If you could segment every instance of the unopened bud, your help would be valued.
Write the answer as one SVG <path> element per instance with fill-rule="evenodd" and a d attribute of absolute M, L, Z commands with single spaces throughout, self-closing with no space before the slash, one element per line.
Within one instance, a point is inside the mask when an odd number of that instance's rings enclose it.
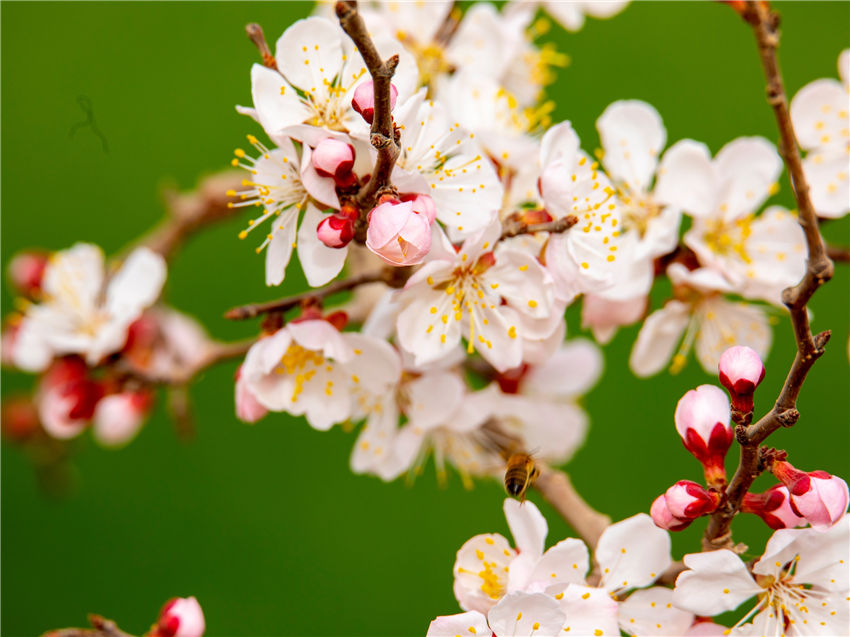
<path fill-rule="evenodd" d="M 374 96 L 374 88 L 372 80 L 367 80 L 359 85 L 355 90 L 352 102 L 353 109 L 361 115 L 367 123 L 371 124 L 374 117 L 374 107 L 375 103 Z M 394 108 L 397 100 L 398 92 L 395 86 L 391 83 L 390 88 L 390 110 Z"/>
<path fill-rule="evenodd" d="M 39 419 L 37 409 L 30 396 L 24 395 L 10 397 L 2 402 L 2 417 L 0 421 L 3 435 L 13 440 L 25 440 L 35 433 L 39 428 Z"/>
<path fill-rule="evenodd" d="M 681 480 L 670 487 L 664 495 L 668 509 L 673 516 L 680 519 L 693 519 L 712 512 L 717 508 L 720 498 L 718 492 L 709 491 L 693 481 Z"/>
<path fill-rule="evenodd" d="M 794 513 L 804 518 L 815 528 L 825 529 L 832 526 L 842 518 L 847 509 L 850 496 L 847 483 L 842 479 L 824 471 L 802 472 L 786 461 L 774 461 L 771 466 L 771 473 L 787 487 L 790 494 L 790 505 Z"/>
<path fill-rule="evenodd" d="M 753 411 L 753 393 L 764 377 L 765 370 L 760 357 L 753 349 L 745 346 L 735 346 L 728 349 L 721 355 L 719 363 L 719 379 L 721 383 L 729 392 L 733 408 L 743 413 L 747 413 Z"/>
<path fill-rule="evenodd" d="M 387 263 L 397 266 L 406 266 L 421 263 L 430 250 L 431 244 L 430 223 L 426 216 L 414 212 L 413 201 L 394 203 L 389 201 L 379 205 L 370 212 L 366 243 L 367 247 Z"/>
<path fill-rule="evenodd" d="M 807 523 L 805 519 L 797 515 L 790 506 L 790 497 L 788 489 L 783 485 L 776 485 L 767 491 L 759 494 L 749 493 L 745 494 L 741 508 L 743 512 L 757 514 L 771 529 L 793 528 L 803 526 Z"/>
<path fill-rule="evenodd" d="M 703 464 L 706 480 L 710 486 L 719 486 L 725 483 L 724 457 L 735 436 L 730 425 L 730 405 L 725 393 L 716 386 L 702 385 L 694 390 L 688 391 L 678 402 L 674 417 L 677 430 L 687 450 Z"/>
<path fill-rule="evenodd" d="M 175 598 L 166 603 L 162 610 L 157 624 L 152 634 L 158 637 L 201 637 L 205 630 L 205 622 L 202 610 L 195 597 Z"/>
<path fill-rule="evenodd" d="M 31 297 L 40 292 L 43 275 L 48 262 L 48 255 L 37 252 L 22 252 L 14 256 L 8 266 L 8 274 L 11 284 L 23 295 Z"/>
<path fill-rule="evenodd" d="M 333 248 L 343 248 L 353 239 L 354 231 L 354 221 L 349 217 L 335 214 L 327 217 L 320 222 L 317 227 L 317 233 L 319 240 L 327 246 Z"/>
<path fill-rule="evenodd" d="M 680 531 L 690 525 L 693 520 L 676 518 L 672 513 L 669 508 L 664 494 L 657 497 L 651 506 L 650 514 L 655 524 L 660 528 L 670 531 Z"/>
<path fill-rule="evenodd" d="M 310 161 L 320 176 L 333 178 L 338 186 L 345 187 L 352 185 L 356 180 L 352 172 L 355 158 L 355 150 L 351 144 L 332 138 L 326 138 L 317 145 L 310 155 Z"/>
<path fill-rule="evenodd" d="M 77 357 L 66 357 L 55 362 L 43 377 L 39 387 L 37 403 L 40 420 L 45 431 L 53 437 L 61 439 L 70 438 L 79 434 L 92 418 L 96 407 L 104 392 L 102 385 L 88 378 L 88 370 L 84 362 Z"/>
<path fill-rule="evenodd" d="M 235 406 L 237 418 L 243 422 L 252 423 L 256 422 L 264 417 L 269 411 L 261 404 L 257 400 L 251 392 L 242 375 L 241 365 L 236 374 L 235 393 Z"/>
<path fill-rule="evenodd" d="M 106 396 L 97 403 L 94 413 L 94 421 L 93 434 L 100 443 L 108 447 L 116 447 L 124 445 L 135 437 L 148 415 L 153 404 L 153 395 L 149 392 L 138 392 L 129 391 Z"/>
<path fill-rule="evenodd" d="M 420 214 L 428 219 L 429 224 L 433 223 L 436 217 L 436 207 L 432 198 L 428 195 L 416 194 L 414 195 L 405 195 L 401 197 L 401 201 L 409 201 L 412 203 L 414 212 Z"/>

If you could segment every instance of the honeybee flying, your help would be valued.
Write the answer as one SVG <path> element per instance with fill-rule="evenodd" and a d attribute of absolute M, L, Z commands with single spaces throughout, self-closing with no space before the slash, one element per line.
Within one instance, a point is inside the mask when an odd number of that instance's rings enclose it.
<path fill-rule="evenodd" d="M 527 453 L 514 453 L 507 459 L 504 483 L 507 492 L 521 501 L 524 501 L 527 488 L 532 485 L 541 471 L 536 467 L 532 456 Z"/>

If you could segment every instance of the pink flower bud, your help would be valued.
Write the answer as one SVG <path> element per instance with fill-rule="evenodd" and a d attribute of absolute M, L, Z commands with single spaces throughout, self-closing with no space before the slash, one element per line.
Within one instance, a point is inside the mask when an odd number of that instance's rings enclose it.
<path fill-rule="evenodd" d="M 156 637 L 201 637 L 205 630 L 205 622 L 202 610 L 195 597 L 175 598 L 166 603 L 160 613 L 159 621 L 153 632 Z"/>
<path fill-rule="evenodd" d="M 359 85 L 355 90 L 352 102 L 353 109 L 361 115 L 367 123 L 371 124 L 374 116 L 374 90 L 372 80 L 367 80 Z M 393 110 L 397 100 L 398 92 L 395 86 L 390 84 L 390 109 Z"/>
<path fill-rule="evenodd" d="M 236 415 L 239 420 L 249 423 L 253 423 L 263 418 L 268 412 L 267 408 L 260 404 L 250 391 L 242 376 L 241 370 L 241 365 L 236 374 L 235 395 Z"/>
<path fill-rule="evenodd" d="M 651 506 L 650 514 L 655 524 L 660 528 L 671 531 L 678 531 L 682 530 L 691 524 L 692 519 L 680 519 L 673 516 L 667 504 L 666 499 L 664 494 L 657 497 Z"/>
<path fill-rule="evenodd" d="M 55 362 L 42 378 L 38 392 L 37 405 L 42 426 L 49 435 L 61 439 L 70 438 L 79 434 L 92 418 L 98 402 L 103 396 L 104 390 L 102 385 L 88 378 L 88 369 L 83 361 L 77 357 L 66 357 Z"/>
<path fill-rule="evenodd" d="M 802 472 L 785 461 L 775 461 L 771 467 L 771 472 L 787 487 L 790 494 L 790 505 L 794 513 L 804 518 L 815 528 L 825 529 L 830 527 L 839 521 L 847 510 L 850 494 L 847 483 L 842 479 L 824 471 Z"/>
<path fill-rule="evenodd" d="M 367 247 L 387 263 L 397 266 L 406 266 L 421 263 L 431 248 L 431 234 L 430 223 L 426 217 L 414 211 L 413 202 L 401 202 L 395 203 L 388 201 L 379 205 L 370 212 L 366 243 Z"/>
<path fill-rule="evenodd" d="M 735 346 L 726 350 L 721 356 L 719 363 L 719 379 L 722 385 L 728 390 L 731 397 L 733 408 L 743 413 L 747 413 L 753 411 L 753 393 L 764 377 L 765 370 L 759 355 L 751 348 L 744 346 Z"/>
<path fill-rule="evenodd" d="M 153 395 L 148 392 L 138 392 L 129 391 L 106 396 L 97 403 L 94 413 L 94 427 L 93 432 L 97 440 L 107 447 L 117 447 L 125 444 L 134 438 L 149 414 L 153 403 Z"/>
<path fill-rule="evenodd" d="M 332 138 L 326 138 L 317 145 L 310 156 L 311 163 L 321 177 L 333 177 L 338 186 L 344 187 L 349 186 L 354 182 L 355 178 L 351 171 L 354 165 L 355 153 L 354 148 L 351 144 Z"/>
<path fill-rule="evenodd" d="M 788 490 L 784 485 L 774 485 L 770 490 L 760 494 L 747 493 L 744 497 L 741 508 L 742 511 L 758 515 L 771 529 L 793 528 L 803 526 L 808 522 L 793 511 L 790 505 L 790 498 Z"/>
<path fill-rule="evenodd" d="M 413 205 L 413 211 L 428 218 L 429 225 L 433 223 L 436 217 L 436 207 L 433 200 L 430 196 L 418 194 L 412 195 L 408 194 L 401 197 L 401 201 L 410 201 Z"/>
<path fill-rule="evenodd" d="M 8 274 L 11 283 L 19 292 L 27 296 L 32 297 L 40 291 L 42 278 L 49 259 L 47 254 L 36 252 L 23 252 L 14 256 L 8 266 Z"/>
<path fill-rule="evenodd" d="M 693 519 L 712 512 L 716 509 L 720 499 L 719 494 L 708 490 L 693 481 L 680 480 L 669 488 L 664 495 L 667 507 L 673 516 L 680 519 Z"/>
<path fill-rule="evenodd" d="M 327 246 L 333 248 L 343 248 L 352 240 L 354 232 L 354 223 L 352 219 L 346 216 L 340 215 L 331 215 L 322 220 L 317 227 L 317 233 L 319 240 Z"/>
<path fill-rule="evenodd" d="M 716 386 L 708 385 L 700 385 L 697 389 L 688 391 L 678 402 L 674 417 L 677 431 L 680 435 L 687 450 L 703 464 L 706 480 L 709 485 L 717 486 L 725 483 L 724 457 L 735 436 L 730 426 L 730 409 L 729 402 L 724 392 Z"/>

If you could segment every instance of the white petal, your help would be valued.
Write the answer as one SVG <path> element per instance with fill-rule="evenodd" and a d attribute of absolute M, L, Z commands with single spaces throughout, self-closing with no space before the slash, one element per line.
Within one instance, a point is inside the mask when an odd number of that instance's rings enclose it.
<path fill-rule="evenodd" d="M 259 64 L 253 64 L 251 72 L 251 86 L 256 115 L 267 134 L 276 141 L 286 137 L 282 130 L 293 125 L 299 124 L 310 117 L 311 112 L 301 101 L 293 87 L 276 71 Z"/>
<path fill-rule="evenodd" d="M 711 160 L 711 154 L 704 144 L 691 140 L 681 140 L 668 149 L 661 160 L 655 190 L 656 199 L 661 203 L 674 206 L 695 217 L 710 215 L 716 208 L 718 197 L 719 178 Z"/>
<path fill-rule="evenodd" d="M 603 589 L 587 587 L 571 583 L 566 589 L 560 603 L 567 617 L 562 634 L 589 636 L 594 635 L 615 636 L 620 634 L 617 622 L 617 602 Z"/>
<path fill-rule="evenodd" d="M 393 443 L 398 431 L 398 420 L 399 414 L 394 394 L 388 393 L 383 401 L 380 408 L 372 411 L 354 446 L 350 461 L 351 470 L 355 473 L 372 473 L 387 481 L 393 480 L 406 470 L 409 464 L 398 457 L 393 451 Z"/>
<path fill-rule="evenodd" d="M 346 371 L 357 377 L 356 384 L 373 394 L 379 394 L 392 393 L 391 389 L 398 383 L 401 375 L 401 360 L 395 349 L 385 340 L 354 332 L 343 332 L 341 336 L 346 345 L 355 354 L 344 363 Z"/>
<path fill-rule="evenodd" d="M 353 347 L 347 339 L 347 335 L 341 334 L 336 328 L 326 321 L 322 320 L 307 320 L 289 323 L 286 328 L 290 333 L 295 342 L 304 348 L 309 350 L 320 351 L 325 356 L 340 362 L 347 362 L 352 360 L 356 354 Z"/>
<path fill-rule="evenodd" d="M 791 102 L 790 111 L 796 137 L 803 148 L 808 150 L 832 146 L 841 147 L 840 129 L 847 126 L 847 94 L 842 84 L 833 79 L 818 79 L 804 86 L 794 97 Z M 839 114 L 843 112 L 843 117 Z"/>
<path fill-rule="evenodd" d="M 53 358 L 53 351 L 45 340 L 41 326 L 27 318 L 24 318 L 16 334 L 12 350 L 12 359 L 15 366 L 27 372 L 40 372 L 46 370 Z"/>
<path fill-rule="evenodd" d="M 406 384 L 408 402 L 405 413 L 411 422 L 425 430 L 446 423 L 449 417 L 459 406 L 464 396 L 465 390 L 465 384 L 461 378 L 455 374 L 442 372 L 430 372 Z"/>
<path fill-rule="evenodd" d="M 61 304 L 78 312 L 82 312 L 94 307 L 102 286 L 104 273 L 103 254 L 99 247 L 91 244 L 77 243 L 69 249 L 58 252 L 51 256 L 43 275 L 42 289 L 46 296 Z"/>
<path fill-rule="evenodd" d="M 556 583 L 584 584 L 584 579 L 589 567 L 589 554 L 586 545 L 579 539 L 569 538 L 561 541 L 547 550 L 537 563 L 528 581 L 540 583 L 545 586 Z"/>
<path fill-rule="evenodd" d="M 646 192 L 655 173 L 659 155 L 666 142 L 666 131 L 660 116 L 653 106 L 638 100 L 620 100 L 609 105 L 597 121 L 596 125 L 605 154 L 603 161 L 608 174 L 616 181 L 624 184 L 632 191 Z"/>
<path fill-rule="evenodd" d="M 325 217 L 312 203 L 308 203 L 307 208 L 297 234 L 297 250 L 299 259 L 306 278 L 311 287 L 317 287 L 323 285 L 333 279 L 342 270 L 348 252 L 348 248 L 331 248 L 323 244 L 318 238 L 316 230 L 319 224 Z"/>
<path fill-rule="evenodd" d="M 454 577 L 454 593 L 461 607 L 465 610 L 475 610 L 485 613 L 495 605 L 505 592 L 507 584 L 509 568 L 516 554 L 504 537 L 498 534 L 480 534 L 470 539 L 459 549 L 453 569 Z"/>
<path fill-rule="evenodd" d="M 741 137 L 727 144 L 719 151 L 714 161 L 717 172 L 722 184 L 719 199 L 719 210 L 726 220 L 736 219 L 756 210 L 768 197 L 770 189 L 781 173 L 783 164 L 773 144 L 761 137 Z"/>
<path fill-rule="evenodd" d="M 548 532 L 548 525 L 537 507 L 531 501 L 521 502 L 507 497 L 503 506 L 506 518 L 517 548 L 524 554 L 536 557 L 542 556 L 545 538 Z"/>
<path fill-rule="evenodd" d="M 638 377 L 648 377 L 662 370 L 670 360 L 677 345 L 689 321 L 689 307 L 685 304 L 678 301 L 669 301 L 663 308 L 651 314 L 645 321 L 639 333 L 630 355 L 629 366 Z"/>
<path fill-rule="evenodd" d="M 819 217 L 834 218 L 841 217 L 850 210 L 850 179 L 848 179 L 848 169 L 847 152 L 841 149 L 836 151 L 813 151 L 803 161 L 803 168 L 810 187 L 810 196 L 814 207 Z"/>
<path fill-rule="evenodd" d="M 695 347 L 697 358 L 706 372 L 712 374 L 717 373 L 720 357 L 725 350 L 734 345 L 745 345 L 755 350 L 763 360 L 768 356 L 772 338 L 772 330 L 765 312 L 760 307 L 740 302 L 730 302 L 721 297 L 707 299 L 700 303 L 696 311 L 696 319 L 699 323 L 699 330 L 696 337 Z"/>
<path fill-rule="evenodd" d="M 268 286 L 278 285 L 284 281 L 287 266 L 290 260 L 293 248 L 295 244 L 298 215 L 296 209 L 283 211 L 280 216 L 272 220 L 272 238 L 266 247 L 265 268 L 265 279 Z"/>
<path fill-rule="evenodd" d="M 579 139 L 569 121 L 565 121 L 550 127 L 544 135 L 542 139 L 540 151 L 540 163 L 544 170 L 548 166 L 559 161 L 571 167 L 579 160 Z"/>
<path fill-rule="evenodd" d="M 303 144 L 303 154 L 301 160 L 301 179 L 304 187 L 309 194 L 320 203 L 337 210 L 340 208 L 339 198 L 337 194 L 334 180 L 329 177 L 323 177 L 319 175 L 312 163 L 311 158 L 312 151 L 309 145 Z"/>
<path fill-rule="evenodd" d="M 688 569 L 678 576 L 673 596 L 673 603 L 680 608 L 691 611 L 699 615 L 711 616 L 737 608 L 742 602 L 763 591 L 752 578 L 741 558 L 730 551 L 724 549 L 715 551 L 686 555 L 683 560 Z"/>
<path fill-rule="evenodd" d="M 657 527 L 649 515 L 641 513 L 609 526 L 601 535 L 594 556 L 602 569 L 602 587 L 612 591 L 646 586 L 655 581 L 672 562 L 670 553 L 671 543 L 668 532 Z"/>
<path fill-rule="evenodd" d="M 433 290 L 426 283 L 407 288 L 401 295 L 402 301 L 407 306 L 398 314 L 397 325 L 398 342 L 406 350 L 414 355 L 416 365 L 422 365 L 439 359 L 447 355 L 461 340 L 461 322 L 454 320 L 452 305 L 453 295 L 447 294 L 442 290 Z M 427 264 L 419 272 L 424 271 L 431 264 Z"/>
<path fill-rule="evenodd" d="M 448 616 L 439 616 L 430 623 L 426 637 L 457 637 L 457 635 L 461 635 L 465 637 L 472 637 L 476 635 L 487 637 L 487 633 L 491 633 L 484 615 L 476 611 L 469 611 L 469 612 Z"/>
<path fill-rule="evenodd" d="M 515 592 L 503 598 L 488 614 L 488 619 L 490 627 L 495 634 L 516 637 L 528 637 L 560 634 L 566 618 L 558 603 L 550 597 L 539 593 L 533 594 Z"/>
<path fill-rule="evenodd" d="M 278 68 L 287 78 L 291 84 L 307 93 L 314 92 L 321 94 L 326 92 L 326 88 L 339 72 L 342 66 L 342 32 L 335 23 L 320 17 L 311 17 L 294 22 L 277 41 L 275 56 Z"/>
<path fill-rule="evenodd" d="M 695 616 L 691 613 L 677 608 L 672 604 L 673 590 L 663 587 L 655 587 L 647 589 L 634 591 L 630 596 L 619 605 L 619 623 L 622 630 L 631 635 L 677 637 L 685 635 L 693 622 Z"/>

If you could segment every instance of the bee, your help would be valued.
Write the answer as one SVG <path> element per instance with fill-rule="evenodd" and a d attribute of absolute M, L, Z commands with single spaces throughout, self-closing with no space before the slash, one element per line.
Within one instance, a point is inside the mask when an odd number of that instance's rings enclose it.
<path fill-rule="evenodd" d="M 534 461 L 533 457 L 527 453 L 514 453 L 509 457 L 507 461 L 504 481 L 506 490 L 509 494 L 517 498 L 521 501 L 524 501 L 527 488 L 533 485 L 540 472 Z"/>

